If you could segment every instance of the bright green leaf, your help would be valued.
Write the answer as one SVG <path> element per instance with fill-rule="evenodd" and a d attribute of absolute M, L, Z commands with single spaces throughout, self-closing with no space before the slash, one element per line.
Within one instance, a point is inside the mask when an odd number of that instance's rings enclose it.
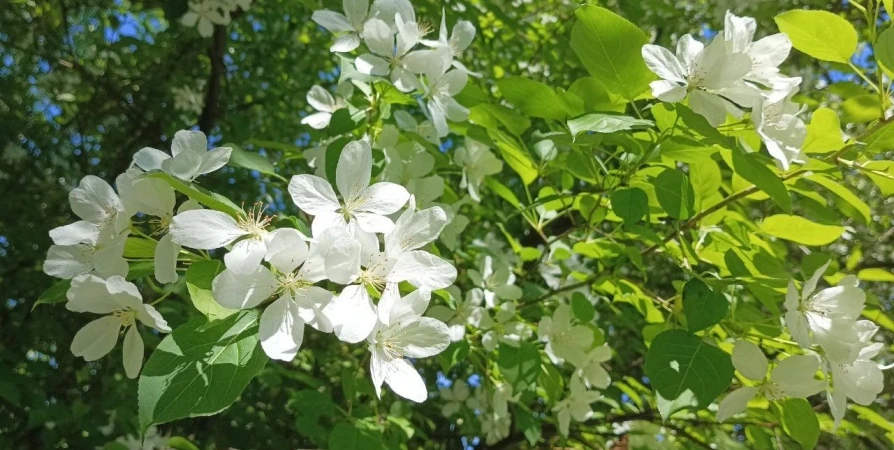
<path fill-rule="evenodd" d="M 581 133 L 587 132 L 602 133 L 612 133 L 626 130 L 643 129 L 652 127 L 654 123 L 648 120 L 638 119 L 629 116 L 597 113 L 591 113 L 569 120 L 567 123 L 572 136 L 575 137 Z"/>
<path fill-rule="evenodd" d="M 851 23 L 837 15 L 823 10 L 793 10 L 776 16 L 775 20 L 781 32 L 787 34 L 795 48 L 817 59 L 847 64 L 857 47 L 858 38 L 857 33 Z"/>
<path fill-rule="evenodd" d="M 770 169 L 761 161 L 760 155 L 756 154 L 747 154 L 737 151 L 732 151 L 732 165 L 734 172 L 744 179 L 752 183 L 760 189 L 768 194 L 773 202 L 777 204 L 783 211 L 787 212 L 791 211 L 791 198 L 782 180 Z"/>
<path fill-rule="evenodd" d="M 564 120 L 567 114 L 566 109 L 562 107 L 558 96 L 552 88 L 542 83 L 521 77 L 509 77 L 497 81 L 497 86 L 507 101 L 515 106 L 523 113 L 530 116 L 559 121 Z"/>
<path fill-rule="evenodd" d="M 859 213 L 858 217 L 864 225 L 871 222 L 871 211 L 869 205 L 850 190 L 826 176 L 819 174 L 812 174 L 805 177 L 807 179 L 826 188 L 840 199 L 849 204 Z"/>
<path fill-rule="evenodd" d="M 765 218 L 761 224 L 759 230 L 764 233 L 778 238 L 810 246 L 818 246 L 831 244 L 837 240 L 845 230 L 840 226 L 819 224 L 799 216 L 779 214 Z"/>
<path fill-rule="evenodd" d="M 203 313 L 211 321 L 222 319 L 227 317 L 239 311 L 222 307 L 213 297 L 212 292 L 212 283 L 214 278 L 225 269 L 224 265 L 221 261 L 215 260 L 203 260 L 192 263 L 188 268 L 185 275 L 187 287 L 193 304 L 199 312 Z"/>
<path fill-rule="evenodd" d="M 838 115 L 832 110 L 828 108 L 820 108 L 813 113 L 811 121 L 807 128 L 807 135 L 803 148 L 804 153 L 826 153 L 839 150 L 844 146 L 844 140 Z"/>
<path fill-rule="evenodd" d="M 680 220 L 685 220 L 691 217 L 694 211 L 694 200 L 695 194 L 688 178 L 685 174 L 676 169 L 666 169 L 653 180 L 654 187 L 658 201 L 662 208 L 673 218 Z"/>
<path fill-rule="evenodd" d="M 257 171 L 264 174 L 277 175 L 274 167 L 266 157 L 256 152 L 246 151 L 239 146 L 231 143 L 223 145 L 233 149 L 228 165 Z"/>
<path fill-rule="evenodd" d="M 157 178 L 165 180 L 171 187 L 207 207 L 227 214 L 234 217 L 244 216 L 244 211 L 230 200 L 222 195 L 209 191 L 194 184 L 185 182 L 161 171 L 153 171 L 145 174 L 146 177 Z"/>
<path fill-rule="evenodd" d="M 869 268 L 867 269 L 862 269 L 857 273 L 857 277 L 861 280 L 867 281 L 886 282 L 894 282 L 894 274 L 889 270 L 881 268 Z"/>
<path fill-rule="evenodd" d="M 776 403 L 780 412 L 780 421 L 785 432 L 801 445 L 802 450 L 809 450 L 814 449 L 819 439 L 820 431 L 818 419 L 816 413 L 806 399 L 798 398 L 789 398 Z"/>

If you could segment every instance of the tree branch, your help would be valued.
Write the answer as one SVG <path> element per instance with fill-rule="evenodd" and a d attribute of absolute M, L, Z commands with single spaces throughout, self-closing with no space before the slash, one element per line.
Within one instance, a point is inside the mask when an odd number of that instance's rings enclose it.
<path fill-rule="evenodd" d="M 211 71 L 209 77 L 208 88 L 206 94 L 204 108 L 199 118 L 198 125 L 201 131 L 206 134 L 209 134 L 220 114 L 219 107 L 219 100 L 221 92 L 223 76 L 226 70 L 223 59 L 226 42 L 226 27 L 216 24 L 212 38 L 212 45 L 209 49 L 209 55 L 211 63 Z"/>

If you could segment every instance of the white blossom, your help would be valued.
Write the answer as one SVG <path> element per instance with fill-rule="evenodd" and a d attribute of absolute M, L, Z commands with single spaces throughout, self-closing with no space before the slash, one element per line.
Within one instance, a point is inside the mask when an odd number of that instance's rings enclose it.
<path fill-rule="evenodd" d="M 195 0 L 189 2 L 189 11 L 182 16 L 180 20 L 181 24 L 188 27 L 197 26 L 199 34 L 203 37 L 212 37 L 215 25 L 227 25 L 231 22 L 230 11 L 225 2 L 220 0 Z"/>
<path fill-rule="evenodd" d="M 460 93 L 468 82 L 468 72 L 456 69 L 450 70 L 452 65 L 452 56 L 449 49 L 441 48 L 432 50 L 420 50 L 412 53 L 412 58 L 408 58 L 406 65 L 411 72 L 425 75 L 425 81 L 423 85 L 424 94 L 419 105 L 424 105 L 428 115 L 432 122 L 439 137 L 443 137 L 449 134 L 447 119 L 456 122 L 467 121 L 469 110 L 457 102 L 453 97 Z"/>
<path fill-rule="evenodd" d="M 480 270 L 472 269 L 468 270 L 468 275 L 473 284 L 482 289 L 484 294 L 485 302 L 487 308 L 493 308 L 496 304 L 498 300 L 516 300 L 522 297 L 523 292 L 519 287 L 514 285 L 516 277 L 509 266 L 503 262 L 498 260 L 489 255 L 485 255 L 481 260 Z"/>
<path fill-rule="evenodd" d="M 837 362 L 828 358 L 824 358 L 824 369 L 830 376 L 831 380 L 826 391 L 829 406 L 837 428 L 845 414 L 847 401 L 849 398 L 856 403 L 865 406 L 870 406 L 884 389 L 884 379 L 881 366 L 872 361 L 885 346 L 883 342 L 872 342 L 873 337 L 879 329 L 878 325 L 866 320 L 860 320 L 855 324 L 862 347 L 856 359 L 849 363 Z"/>
<path fill-rule="evenodd" d="M 142 364 L 144 353 L 143 341 L 135 326 L 138 321 L 163 333 L 172 332 L 166 322 L 154 307 L 142 302 L 142 297 L 135 285 L 118 276 L 112 276 L 105 280 L 93 275 L 82 275 L 73 279 L 71 287 L 67 293 L 66 308 L 74 312 L 86 312 L 105 315 L 89 323 L 77 332 L 71 344 L 71 351 L 76 356 L 82 357 L 87 361 L 94 361 L 108 354 L 115 346 L 122 328 L 125 329 L 123 352 L 123 361 L 126 374 L 130 378 L 134 378 L 139 374 Z"/>
<path fill-rule="evenodd" d="M 777 89 L 763 94 L 760 103 L 754 108 L 751 118 L 757 132 L 766 146 L 770 155 L 777 160 L 784 170 L 788 170 L 791 164 L 796 161 L 806 161 L 807 158 L 802 149 L 807 133 L 807 128 L 804 122 L 797 116 L 802 110 L 800 106 L 792 102 L 791 98 L 796 92 L 801 81 L 800 77 L 787 79 L 789 84 L 777 86 Z"/>
<path fill-rule="evenodd" d="M 483 306 L 484 294 L 480 288 L 474 288 L 467 291 L 463 299 L 458 288 L 452 286 L 446 290 L 453 296 L 457 308 L 452 309 L 444 305 L 435 305 L 430 308 L 428 315 L 446 323 L 449 328 L 452 341 L 457 342 L 463 340 L 467 325 L 480 329 L 486 330 L 492 326 L 493 321 Z"/>
<path fill-rule="evenodd" d="M 572 419 L 578 422 L 583 422 L 592 417 L 593 413 L 591 403 L 598 401 L 602 396 L 599 392 L 587 390 L 582 380 L 577 376 L 572 376 L 569 385 L 569 394 L 552 409 L 557 416 L 559 430 L 562 435 L 567 437 L 569 432 L 570 424 Z"/>
<path fill-rule="evenodd" d="M 500 305 L 495 315 L 495 322 L 493 328 L 485 333 L 482 338 L 482 345 L 487 351 L 491 351 L 495 350 L 498 343 L 503 343 L 517 348 L 520 342 L 532 336 L 533 332 L 524 322 L 515 319 L 516 308 L 514 302 L 506 302 Z"/>
<path fill-rule="evenodd" d="M 727 395 L 720 403 L 716 419 L 721 422 L 746 410 L 749 401 L 759 395 L 771 401 L 776 401 L 787 397 L 798 398 L 805 398 L 820 392 L 825 386 L 824 381 L 814 379 L 821 362 L 816 355 L 801 355 L 791 356 L 780 361 L 767 377 L 769 362 L 761 349 L 750 341 L 738 340 L 733 348 L 732 359 L 734 367 L 746 378 L 758 383 L 754 386 L 744 386 Z"/>
<path fill-rule="evenodd" d="M 472 139 L 466 138 L 464 146 L 457 149 L 454 158 L 454 162 L 462 168 L 462 179 L 459 187 L 467 189 L 471 198 L 476 202 L 480 202 L 480 186 L 486 176 L 500 173 L 503 167 L 503 162 L 499 159 L 483 144 Z"/>
<path fill-rule="evenodd" d="M 301 121 L 302 124 L 306 124 L 315 129 L 322 129 L 328 127 L 333 114 L 340 109 L 348 107 L 342 96 L 334 96 L 326 89 L 318 85 L 314 85 L 308 92 L 306 96 L 307 101 L 317 112 L 304 117 Z M 339 85 L 339 89 L 343 90 L 347 89 L 351 86 L 350 82 Z M 340 88 L 345 85 L 348 88 Z"/>
<path fill-rule="evenodd" d="M 208 151 L 208 142 L 205 134 L 199 131 L 181 130 L 175 134 L 171 147 L 171 156 L 158 149 L 146 147 L 138 151 L 133 158 L 134 163 L 145 171 L 160 170 L 182 180 L 191 182 L 199 176 L 213 172 L 227 164 L 233 149 L 229 147 L 219 147 Z"/>
<path fill-rule="evenodd" d="M 754 37 L 756 30 L 756 22 L 754 18 L 737 16 L 727 10 L 725 18 L 724 37 L 731 53 L 745 53 L 751 60 L 751 69 L 743 78 L 764 85 L 770 85 L 779 75 L 778 66 L 782 64 L 789 55 L 792 47 L 791 40 L 783 33 L 779 33 L 765 37 L 755 42 Z"/>
<path fill-rule="evenodd" d="M 235 243 L 229 252 L 223 257 L 227 268 L 237 273 L 246 274 L 255 273 L 268 250 L 268 244 L 271 234 L 266 228 L 270 220 L 258 209 L 236 218 L 220 211 L 201 209 L 181 212 L 171 219 L 170 232 L 174 243 L 190 248 L 208 250 L 220 248 Z"/>
<path fill-rule="evenodd" d="M 423 358 L 433 356 L 445 350 L 450 342 L 449 333 L 445 324 L 435 319 L 422 316 L 428 306 L 430 299 L 430 292 L 425 290 L 416 290 L 401 299 L 396 287 L 383 293 L 379 306 L 378 325 L 368 338 L 370 354 L 370 372 L 377 396 L 381 397 L 381 385 L 386 384 L 397 394 L 412 401 L 421 402 L 427 398 L 428 392 L 423 379 L 406 358 Z"/>
<path fill-rule="evenodd" d="M 593 330 L 583 325 L 572 325 L 572 311 L 570 306 L 561 302 L 556 308 L 551 316 L 542 317 L 537 328 L 539 340 L 546 343 L 545 350 L 553 364 L 560 364 L 566 360 L 576 366 L 582 365 L 586 358 L 586 354 L 592 345 L 594 340 Z"/>

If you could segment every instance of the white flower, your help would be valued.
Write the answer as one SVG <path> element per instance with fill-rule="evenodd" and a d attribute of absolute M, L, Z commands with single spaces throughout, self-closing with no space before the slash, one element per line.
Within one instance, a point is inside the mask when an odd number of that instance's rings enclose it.
<path fill-rule="evenodd" d="M 370 372 L 377 396 L 381 398 L 381 387 L 384 382 L 397 394 L 415 402 L 423 402 L 427 397 L 427 389 L 421 376 L 405 358 L 423 358 L 433 356 L 445 350 L 450 342 L 449 333 L 445 324 L 435 319 L 422 316 L 428 305 L 430 298 L 430 292 L 426 290 L 416 290 L 401 299 L 396 288 L 383 294 L 379 307 L 378 326 L 369 336 Z"/>
<path fill-rule="evenodd" d="M 539 340 L 546 343 L 545 350 L 553 364 L 559 364 L 565 360 L 576 366 L 583 364 L 586 358 L 586 354 L 592 345 L 594 340 L 593 332 L 585 325 L 572 325 L 572 311 L 570 306 L 561 302 L 554 311 L 552 317 L 542 317 L 537 328 Z"/>
<path fill-rule="evenodd" d="M 375 323 L 375 308 L 367 288 L 377 291 L 396 291 L 398 282 L 406 281 L 418 288 L 430 291 L 448 287 L 456 278 L 456 269 L 446 261 L 419 249 L 434 240 L 446 223 L 446 216 L 440 208 L 435 207 L 417 212 L 412 204 L 400 217 L 391 232 L 385 234 L 385 252 L 379 252 L 377 240 L 367 245 L 338 228 L 332 228 L 342 234 L 332 244 L 326 256 L 326 269 L 329 279 L 340 284 L 348 284 L 333 304 L 333 325 L 338 338 L 348 343 L 358 342 L 367 336 Z"/>
<path fill-rule="evenodd" d="M 751 69 L 744 78 L 764 85 L 770 85 L 772 80 L 778 76 L 778 67 L 788 56 L 792 48 L 792 44 L 788 36 L 783 33 L 779 33 L 766 37 L 754 42 L 754 36 L 756 29 L 756 21 L 750 17 L 738 17 L 727 10 L 725 18 L 724 38 L 732 53 L 744 53 L 752 60 Z"/>
<path fill-rule="evenodd" d="M 410 52 L 420 39 L 420 29 L 415 21 L 405 21 L 398 15 L 394 18 L 397 29 L 396 39 L 389 25 L 384 21 L 374 17 L 364 24 L 363 37 L 367 47 L 373 52 L 360 55 L 355 61 L 356 68 L 360 73 L 382 76 L 390 75 L 391 80 L 395 87 L 403 92 L 411 92 L 421 87 L 417 78 L 407 67 L 409 59 L 414 55 Z"/>
<path fill-rule="evenodd" d="M 578 371 L 576 372 L 586 384 L 589 387 L 600 389 L 605 389 L 611 384 L 611 377 L 601 364 L 610 360 L 612 356 L 611 350 L 606 343 L 595 348 L 588 352 L 582 361 L 577 363 Z"/>
<path fill-rule="evenodd" d="M 463 405 L 467 404 L 470 397 L 470 390 L 467 384 L 464 380 L 460 379 L 453 382 L 452 386 L 448 388 L 443 388 L 439 389 L 439 394 L 444 403 L 441 410 L 443 416 L 448 418 L 460 411 Z"/>
<path fill-rule="evenodd" d="M 93 275 L 81 275 L 72 280 L 72 284 L 67 294 L 66 308 L 75 312 L 87 312 L 106 315 L 89 323 L 77 332 L 71 344 L 71 350 L 74 355 L 82 357 L 87 361 L 94 361 L 108 354 L 116 345 L 122 326 L 125 330 L 123 353 L 123 361 L 126 374 L 130 378 L 135 378 L 141 369 L 144 353 L 143 341 L 135 326 L 137 321 L 164 333 L 172 332 L 166 322 L 153 306 L 142 303 L 142 297 L 136 286 L 119 276 L 113 276 L 105 280 Z"/>
<path fill-rule="evenodd" d="M 350 52 L 360 46 L 360 36 L 363 31 L 365 22 L 371 17 L 375 16 L 375 12 L 370 14 L 368 0 L 343 0 L 343 7 L 345 14 L 338 13 L 328 10 L 318 10 L 313 13 L 312 20 L 332 33 L 339 36 L 330 48 L 331 52 Z"/>
<path fill-rule="evenodd" d="M 496 322 L 491 330 L 487 331 L 482 338 L 482 346 L 488 351 L 493 351 L 496 347 L 498 343 L 503 343 L 514 347 L 518 346 L 520 342 L 530 337 L 534 333 L 524 322 L 513 320 L 516 310 L 515 304 L 511 302 L 506 302 L 499 306 L 495 316 Z"/>
<path fill-rule="evenodd" d="M 468 272 L 469 279 L 484 292 L 485 303 L 487 308 L 493 308 L 496 304 L 496 299 L 507 300 L 516 300 L 522 297 L 523 292 L 519 287 L 514 285 L 516 278 L 510 267 L 503 262 L 495 259 L 489 255 L 485 255 L 482 261 L 481 270 L 470 269 Z"/>
<path fill-rule="evenodd" d="M 572 376 L 570 381 L 569 394 L 552 409 L 557 415 L 559 430 L 562 435 L 567 437 L 569 432 L 570 425 L 572 417 L 576 422 L 583 422 L 592 417 L 593 413 L 590 404 L 599 400 L 602 396 L 599 392 L 587 390 L 581 379 L 577 376 Z"/>
<path fill-rule="evenodd" d="M 680 102 L 690 93 L 690 106 L 692 110 L 706 118 L 711 125 L 716 127 L 724 122 L 728 111 L 733 112 L 737 109 L 723 94 L 736 94 L 737 98 L 743 95 L 747 98 L 753 98 L 757 93 L 740 82 L 751 70 L 752 60 L 744 53 L 731 51 L 722 37 L 717 37 L 706 47 L 689 35 L 685 35 L 678 42 L 676 55 L 662 47 L 654 45 L 645 45 L 642 49 L 642 54 L 648 67 L 662 79 L 651 83 L 653 95 L 663 102 Z M 744 104 L 749 107 L 753 102 L 749 101 Z"/>
<path fill-rule="evenodd" d="M 413 52 L 406 62 L 407 69 L 414 73 L 424 74 L 426 79 L 423 86 L 424 94 L 420 101 L 425 107 L 439 137 L 447 136 L 449 132 L 447 119 L 456 122 L 467 121 L 469 110 L 457 102 L 453 97 L 460 93 L 468 82 L 468 73 L 459 69 L 450 70 L 452 63 L 452 56 L 449 49 L 443 48 L 433 50 L 421 50 Z"/>
<path fill-rule="evenodd" d="M 482 75 L 470 71 L 460 62 L 456 59 L 470 46 L 476 35 L 476 30 L 474 26 L 471 22 L 464 20 L 457 21 L 448 37 L 445 12 L 442 8 L 442 17 L 440 25 L 438 40 L 421 40 L 420 42 L 425 45 L 434 48 L 446 48 L 450 50 L 453 57 L 452 66 L 471 75 L 479 77 Z"/>
<path fill-rule="evenodd" d="M 376 183 L 370 186 L 372 163 L 372 153 L 368 143 L 364 141 L 354 141 L 347 144 L 342 151 L 336 169 L 336 185 L 342 197 L 340 202 L 329 182 L 317 176 L 304 174 L 292 176 L 288 190 L 294 202 L 301 210 L 310 215 L 315 216 L 312 225 L 314 235 L 322 234 L 323 230 L 330 227 L 342 227 L 356 236 L 361 232 L 370 233 L 382 233 L 390 231 L 394 225 L 387 215 L 397 212 L 409 200 L 409 194 L 404 187 L 393 183 L 385 182 Z"/>
<path fill-rule="evenodd" d="M 301 121 L 302 124 L 306 124 L 315 129 L 322 129 L 327 127 L 330 123 L 332 115 L 338 110 L 347 106 L 341 97 L 337 98 L 324 88 L 318 85 L 314 85 L 308 92 L 306 96 L 307 102 L 318 112 L 304 117 Z"/>
<path fill-rule="evenodd" d="M 183 87 L 175 87 L 170 90 L 174 96 L 175 109 L 197 115 L 201 114 L 204 106 L 204 94 L 201 90 L 197 90 L 188 85 L 184 85 Z"/>
<path fill-rule="evenodd" d="M 462 188 L 467 188 L 470 196 L 475 202 L 480 202 L 479 188 L 485 176 L 497 174 L 503 169 L 503 162 L 496 157 L 485 145 L 474 140 L 466 138 L 465 142 L 465 146 L 457 149 L 454 158 L 455 164 L 461 167 L 463 171 L 460 186 Z"/>
<path fill-rule="evenodd" d="M 81 180 L 78 187 L 72 190 L 69 195 L 72 211 L 83 220 L 71 224 L 55 228 L 49 234 L 54 243 L 49 249 L 43 270 L 46 274 L 63 279 L 70 279 L 76 276 L 93 272 L 103 277 L 127 274 L 128 266 L 123 257 L 124 245 L 129 231 L 131 214 L 127 209 L 125 203 L 106 181 L 89 174 Z M 119 177 L 119 187 L 126 184 L 125 178 Z"/>
<path fill-rule="evenodd" d="M 318 267 L 323 264 L 315 248 L 308 249 L 307 238 L 295 229 L 283 228 L 271 233 L 264 257 L 276 271 L 259 265 L 253 273 L 243 274 L 227 269 L 220 273 L 212 283 L 212 295 L 222 306 L 234 309 L 247 309 L 256 307 L 273 295 L 277 296 L 276 300 L 266 306 L 260 318 L 259 332 L 262 347 L 269 358 L 292 361 L 303 342 L 305 324 L 323 332 L 332 332 L 332 324 L 329 318 L 329 309 L 334 296 L 328 291 L 313 284 L 323 279 Z"/>
<path fill-rule="evenodd" d="M 441 145 L 440 139 L 437 131 L 430 120 L 425 120 L 420 123 L 407 111 L 399 110 L 393 112 L 395 121 L 400 129 L 404 131 L 408 131 L 418 135 L 427 141 L 437 146 Z"/>
<path fill-rule="evenodd" d="M 225 213 L 213 210 L 200 209 L 181 212 L 171 219 L 170 232 L 174 243 L 190 248 L 208 250 L 220 248 L 235 242 L 229 253 L 223 257 L 227 268 L 237 273 L 250 274 L 255 272 L 268 251 L 267 244 L 272 234 L 265 229 L 271 218 L 262 215 L 260 208 L 236 219 Z"/>
<path fill-rule="evenodd" d="M 837 286 L 814 293 L 817 283 L 831 262 L 827 262 L 815 272 L 805 284 L 800 297 L 793 281 L 789 282 L 785 303 L 785 322 L 794 340 L 803 348 L 808 348 L 814 343 L 820 345 L 830 359 L 838 362 L 849 363 L 855 360 L 863 346 L 854 325 L 863 310 L 865 299 L 865 293 L 857 287 L 857 278 L 851 275 L 844 277 Z"/>
<path fill-rule="evenodd" d="M 769 362 L 761 349 L 757 345 L 740 339 L 735 344 L 732 355 L 732 361 L 735 368 L 747 379 L 758 382 L 757 386 L 744 386 L 727 395 L 719 405 L 717 420 L 721 422 L 746 410 L 749 401 L 759 395 L 771 401 L 776 401 L 786 397 L 805 398 L 820 392 L 825 386 L 824 382 L 814 378 L 821 363 L 816 355 L 801 355 L 791 356 L 779 362 L 767 378 Z"/>
<path fill-rule="evenodd" d="M 470 325 L 479 329 L 489 329 L 493 323 L 491 318 L 482 306 L 484 294 L 480 288 L 474 288 L 467 291 L 463 300 L 457 287 L 452 286 L 448 289 L 456 303 L 456 310 L 443 305 L 435 305 L 430 308 L 428 315 L 444 322 L 448 325 L 453 343 L 460 341 L 465 337 L 466 325 Z"/>
<path fill-rule="evenodd" d="M 233 149 L 229 147 L 222 147 L 207 151 L 208 143 L 206 136 L 200 131 L 181 130 L 175 134 L 171 148 L 171 156 L 157 149 L 147 147 L 140 150 L 134 155 L 133 160 L 136 165 L 146 171 L 161 170 L 180 179 L 191 182 L 201 175 L 208 174 L 221 168 L 228 162 Z"/>
<path fill-rule="evenodd" d="M 799 161 L 805 161 L 807 158 L 802 149 L 807 133 L 807 128 L 804 122 L 796 116 L 802 111 L 800 106 L 792 102 L 791 98 L 796 92 L 801 81 L 800 77 L 787 79 L 789 84 L 764 94 L 760 103 L 752 112 L 751 117 L 757 132 L 766 146 L 770 155 L 779 162 L 784 170 L 788 170 L 792 162 Z"/>
<path fill-rule="evenodd" d="M 227 25 L 231 22 L 230 12 L 220 0 L 198 0 L 189 2 L 189 11 L 182 16 L 180 22 L 185 26 L 190 27 L 197 26 L 199 33 L 202 37 L 209 37 L 213 35 L 214 25 Z"/>
<path fill-rule="evenodd" d="M 872 338 L 880 328 L 869 320 L 861 320 L 856 322 L 856 326 L 860 340 L 863 345 L 855 361 L 848 363 L 843 363 L 825 359 L 825 369 L 832 377 L 826 393 L 831 412 L 837 428 L 846 413 L 847 398 L 861 405 L 867 406 L 873 403 L 878 396 L 884 389 L 884 379 L 881 366 L 871 360 L 884 348 L 884 344 L 880 342 L 872 342 Z"/>
<path fill-rule="evenodd" d="M 493 398 L 489 405 L 481 405 L 481 412 L 480 417 L 482 432 L 485 436 L 485 440 L 488 445 L 493 445 L 506 438 L 510 435 L 511 421 L 511 416 L 508 409 L 508 403 L 510 399 L 506 396 L 506 392 L 500 389 L 496 389 L 493 394 Z"/>

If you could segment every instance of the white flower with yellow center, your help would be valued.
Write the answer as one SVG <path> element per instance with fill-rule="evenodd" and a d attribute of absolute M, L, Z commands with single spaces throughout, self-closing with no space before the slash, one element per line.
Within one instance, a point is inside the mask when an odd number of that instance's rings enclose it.
<path fill-rule="evenodd" d="M 67 293 L 66 309 L 76 312 L 86 312 L 106 315 L 89 323 L 77 332 L 71 344 L 71 351 L 76 356 L 82 357 L 87 361 L 94 361 L 108 354 L 115 346 L 122 328 L 125 329 L 123 360 L 125 371 L 129 378 L 135 378 L 140 372 L 144 354 L 143 340 L 136 328 L 136 323 L 140 322 L 163 333 L 172 332 L 166 322 L 154 307 L 142 302 L 142 297 L 136 286 L 119 276 L 113 276 L 105 280 L 93 275 L 82 275 L 73 279 L 71 287 Z"/>
<path fill-rule="evenodd" d="M 797 398 L 805 398 L 820 392 L 825 386 L 825 382 L 814 378 L 820 365 L 820 359 L 815 355 L 801 355 L 791 356 L 780 361 L 767 377 L 769 362 L 761 349 L 757 345 L 741 339 L 735 343 L 732 355 L 733 366 L 747 379 L 756 382 L 754 386 L 744 386 L 727 395 L 720 403 L 716 419 L 721 422 L 746 410 L 748 402 L 756 396 L 761 396 L 772 402 L 788 397 Z"/>
<path fill-rule="evenodd" d="M 146 171 L 160 170 L 182 180 L 191 182 L 201 175 L 213 172 L 221 168 L 228 162 L 233 149 L 229 147 L 221 147 L 208 150 L 208 141 L 204 133 L 199 131 L 181 130 L 175 134 L 171 147 L 171 155 L 157 149 L 147 147 L 140 150 L 133 157 L 134 164 Z"/>

